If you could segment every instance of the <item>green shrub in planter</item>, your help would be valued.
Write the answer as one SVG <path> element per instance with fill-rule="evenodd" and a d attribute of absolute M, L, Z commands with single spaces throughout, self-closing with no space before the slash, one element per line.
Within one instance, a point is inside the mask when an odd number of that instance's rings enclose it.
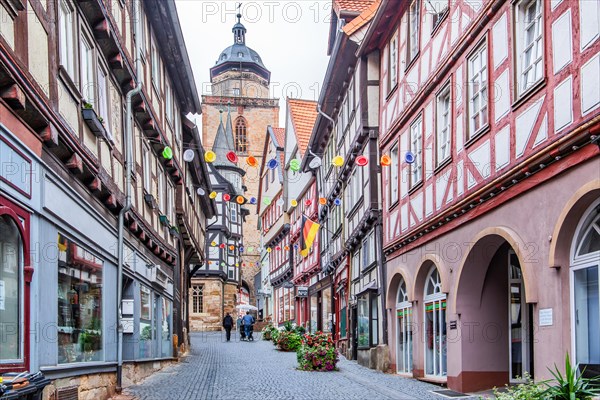
<path fill-rule="evenodd" d="M 307 333 L 302 338 L 302 344 L 297 353 L 297 360 L 299 364 L 299 369 L 307 371 L 334 371 L 339 360 L 338 353 L 330 334 L 317 332 L 314 334 Z"/>
<path fill-rule="evenodd" d="M 295 331 L 282 331 L 278 336 L 277 345 L 280 350 L 285 351 L 297 351 L 300 347 L 302 343 L 302 336 L 298 335 Z"/>
<path fill-rule="evenodd" d="M 271 339 L 274 345 L 277 346 L 277 342 L 280 334 L 280 331 L 276 328 L 274 328 L 271 332 Z"/>
<path fill-rule="evenodd" d="M 276 329 L 272 324 L 268 324 L 263 328 L 261 332 L 262 334 L 262 339 L 265 340 L 271 340 L 272 335 L 274 330 L 276 330 Z"/>

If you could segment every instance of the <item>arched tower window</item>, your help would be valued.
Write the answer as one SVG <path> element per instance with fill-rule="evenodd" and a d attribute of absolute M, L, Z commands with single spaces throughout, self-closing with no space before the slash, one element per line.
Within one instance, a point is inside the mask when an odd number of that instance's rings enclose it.
<path fill-rule="evenodd" d="M 248 148 L 247 126 L 246 121 L 243 117 L 239 117 L 236 121 L 235 126 L 235 146 L 236 152 L 241 153 L 247 153 Z"/>

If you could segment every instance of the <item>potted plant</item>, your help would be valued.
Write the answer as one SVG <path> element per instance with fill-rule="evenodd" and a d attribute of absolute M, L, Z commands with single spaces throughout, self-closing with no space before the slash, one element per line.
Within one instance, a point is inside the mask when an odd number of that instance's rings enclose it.
<path fill-rule="evenodd" d="M 299 366 L 298 368 L 305 371 L 333 371 L 337 370 L 336 364 L 339 360 L 338 355 L 339 355 L 332 338 L 330 334 L 319 332 L 313 334 L 308 333 L 303 336 L 301 345 L 297 351 L 297 359 Z"/>

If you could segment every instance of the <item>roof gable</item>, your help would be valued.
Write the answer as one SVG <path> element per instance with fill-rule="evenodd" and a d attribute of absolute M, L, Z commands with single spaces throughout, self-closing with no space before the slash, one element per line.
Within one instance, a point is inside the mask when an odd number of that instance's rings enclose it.
<path fill-rule="evenodd" d="M 288 99 L 288 111 L 293 125 L 297 140 L 298 148 L 300 152 L 300 156 L 303 157 L 306 152 L 316 119 L 318 114 L 316 101 L 303 100 L 299 99 Z M 294 149 L 289 149 L 287 150 L 291 151 Z"/>

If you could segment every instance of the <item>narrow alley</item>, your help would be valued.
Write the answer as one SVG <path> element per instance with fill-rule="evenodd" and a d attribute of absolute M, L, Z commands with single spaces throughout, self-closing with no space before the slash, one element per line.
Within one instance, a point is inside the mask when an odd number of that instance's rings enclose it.
<path fill-rule="evenodd" d="M 151 376 L 141 384 L 130 387 L 124 393 L 127 397 L 142 400 L 187 399 L 237 399 L 241 400 L 260 399 L 290 399 L 315 400 L 336 398 L 368 400 L 389 399 L 399 400 L 410 399 L 443 399 L 444 397 L 431 392 L 443 388 L 419 381 L 383 373 L 362 367 L 341 357 L 338 372 L 307 372 L 296 370 L 296 353 L 279 352 L 269 341 L 257 340 L 253 342 L 239 341 L 237 334 L 233 332 L 231 342 L 226 342 L 224 333 L 216 332 L 191 334 L 192 351 L 181 363 L 163 370 Z"/>

